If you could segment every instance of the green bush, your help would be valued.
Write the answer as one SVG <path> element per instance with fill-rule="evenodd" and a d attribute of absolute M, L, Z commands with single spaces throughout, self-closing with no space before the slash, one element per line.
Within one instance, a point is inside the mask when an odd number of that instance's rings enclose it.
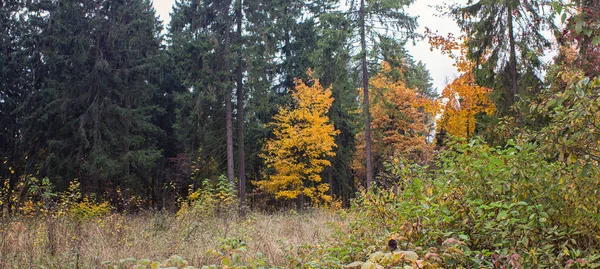
<path fill-rule="evenodd" d="M 386 188 L 376 187 L 360 193 L 346 214 L 350 219 L 348 228 L 339 228 L 331 245 L 314 248 L 307 252 L 291 255 L 296 263 L 315 261 L 331 261 L 357 268 L 392 268 L 398 266 L 433 268 L 446 268 L 467 267 L 488 268 L 533 266 L 541 268 L 563 267 L 600 268 L 599 244 L 600 230 L 596 207 L 600 198 L 591 194 L 597 190 L 598 176 L 591 173 L 584 174 L 575 166 L 548 160 L 536 151 L 538 147 L 534 144 L 509 142 L 507 146 L 499 148 L 490 147 L 478 138 L 469 142 L 457 141 L 441 154 L 435 169 L 402 163 L 389 164 L 387 174 L 383 175 L 387 180 L 396 179 L 395 186 Z M 416 256 L 408 263 L 401 259 L 394 259 L 398 251 L 413 251 Z M 397 240 L 399 249 L 392 253 L 386 246 L 389 240 Z"/>

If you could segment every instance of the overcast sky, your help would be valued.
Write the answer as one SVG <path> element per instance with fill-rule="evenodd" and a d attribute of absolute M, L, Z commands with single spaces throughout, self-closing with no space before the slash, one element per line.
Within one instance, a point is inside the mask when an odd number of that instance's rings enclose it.
<path fill-rule="evenodd" d="M 430 47 L 426 40 L 415 43 L 416 45 L 409 44 L 408 49 L 416 60 L 425 63 L 430 72 L 433 79 L 434 86 L 440 93 L 448 81 L 452 81 L 457 75 L 456 69 L 452 66 L 453 61 L 436 50 L 430 52 Z M 414 16 L 419 16 L 419 32 L 422 34 L 426 26 L 434 31 L 439 31 L 440 34 L 445 35 L 449 32 L 459 36 L 459 30 L 455 22 L 448 18 L 436 16 L 436 11 L 433 6 L 449 2 L 444 0 L 416 0 L 414 4 L 408 9 L 408 13 Z M 167 25 L 174 0 L 153 0 L 155 8 L 164 24 Z M 465 2 L 461 0 L 453 1 L 454 2 Z"/>

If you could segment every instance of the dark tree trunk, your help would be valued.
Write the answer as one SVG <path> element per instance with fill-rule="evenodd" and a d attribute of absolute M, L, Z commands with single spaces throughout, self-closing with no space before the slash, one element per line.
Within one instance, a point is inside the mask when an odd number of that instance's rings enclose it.
<path fill-rule="evenodd" d="M 513 24 L 513 10 L 512 5 L 510 2 L 508 5 L 508 27 L 509 33 L 510 57 L 509 61 L 510 69 L 511 81 L 511 85 L 512 89 L 511 96 L 509 96 L 510 104 L 515 104 L 518 93 L 517 71 L 516 48 L 514 33 Z"/>
<path fill-rule="evenodd" d="M 234 184 L 234 179 L 235 175 L 234 170 L 233 137 L 232 116 L 232 105 L 231 101 L 232 97 L 232 90 L 229 86 L 230 77 L 229 73 L 231 69 L 231 65 L 229 57 L 231 52 L 230 32 L 231 26 L 230 21 L 228 17 L 229 11 L 229 3 L 224 10 L 222 15 L 223 17 L 223 22 L 225 25 L 225 30 L 224 34 L 225 38 L 224 44 L 225 50 L 225 62 L 226 90 L 225 102 L 226 116 L 226 141 L 227 175 L 228 180 L 230 184 Z"/>
<path fill-rule="evenodd" d="M 244 94 L 243 83 L 242 38 L 242 0 L 237 0 L 236 5 L 237 40 L 238 46 L 236 73 L 237 112 L 238 134 L 238 193 L 240 200 L 240 215 L 245 215 L 246 191 L 245 166 L 245 150 L 244 143 L 245 139 L 244 132 Z"/>
<path fill-rule="evenodd" d="M 370 120 L 369 99 L 368 93 L 369 83 L 369 79 L 367 67 L 366 43 L 365 10 L 365 0 L 361 0 L 360 5 L 360 28 L 361 50 L 362 73 L 363 85 L 364 100 L 363 111 L 365 118 L 365 139 L 366 145 L 365 149 L 366 157 L 366 184 L 367 188 L 370 188 L 373 182 L 373 169 L 371 147 Z"/>

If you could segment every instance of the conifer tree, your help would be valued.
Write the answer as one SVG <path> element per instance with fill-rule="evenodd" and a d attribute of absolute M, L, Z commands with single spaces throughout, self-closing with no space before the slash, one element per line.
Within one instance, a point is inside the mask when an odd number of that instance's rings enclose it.
<path fill-rule="evenodd" d="M 234 20 L 230 13 L 232 1 L 194 1 L 183 0 L 176 2 L 173 13 L 170 27 L 171 39 L 171 49 L 176 57 L 181 78 L 189 91 L 179 96 L 180 106 L 177 127 L 180 138 L 185 141 L 188 149 L 192 154 L 201 156 L 206 162 L 204 167 L 210 168 L 200 175 L 206 177 L 216 176 L 214 170 L 221 170 L 221 165 L 225 164 L 228 180 L 232 183 L 234 178 L 233 149 L 232 98 L 233 82 L 233 54 L 231 38 Z M 219 167 L 212 169 L 210 164 L 216 161 Z M 224 156 L 219 152 L 225 152 Z M 226 135 L 220 136 L 221 132 Z"/>
<path fill-rule="evenodd" d="M 361 73 L 363 93 L 363 106 L 362 108 L 365 121 L 364 128 L 365 149 L 366 169 L 366 187 L 369 188 L 373 182 L 373 160 L 371 150 L 372 139 L 371 138 L 371 118 L 369 104 L 369 75 L 367 53 L 368 55 L 368 46 L 374 44 L 368 40 L 374 41 L 378 40 L 378 37 L 388 35 L 404 39 L 415 37 L 416 22 L 416 18 L 408 16 L 403 9 L 411 4 L 414 0 L 389 1 L 385 0 L 379 1 L 372 1 L 360 0 L 357 4 L 355 0 L 350 2 L 350 9 L 354 23 L 358 33 L 359 40 Z"/>
<path fill-rule="evenodd" d="M 540 80 L 537 74 L 542 64 L 541 58 L 545 49 L 552 45 L 543 31 L 547 30 L 553 33 L 557 30 L 551 18 L 544 13 L 550 10 L 548 1 L 526 1 L 508 0 L 504 1 L 488 0 L 470 0 L 464 5 L 454 6 L 451 11 L 454 17 L 465 34 L 469 38 L 466 43 L 468 48 L 468 57 L 476 62 L 476 78 L 479 84 L 489 87 L 501 92 L 502 97 L 495 103 L 502 114 L 506 114 L 510 106 L 516 102 L 518 94 L 527 94 L 526 88 L 539 88 Z"/>
<path fill-rule="evenodd" d="M 79 178 L 85 190 L 101 194 L 105 192 L 113 193 L 117 186 L 125 187 L 137 193 L 143 192 L 153 176 L 153 170 L 161 154 L 152 138 L 152 134 L 161 132 L 150 120 L 154 108 L 148 104 L 155 88 L 151 82 L 160 43 L 160 26 L 150 2 L 146 0 L 136 0 L 85 2 L 66 0 L 53 3 L 48 9 L 49 23 L 44 32 L 46 46 L 42 51 L 45 63 L 45 72 L 41 89 L 33 96 L 25 109 L 29 112 L 26 117 L 23 137 L 32 144 L 44 143 L 45 147 L 37 148 L 45 153 L 39 161 L 42 175 L 61 180 L 58 185 L 75 178 Z"/>

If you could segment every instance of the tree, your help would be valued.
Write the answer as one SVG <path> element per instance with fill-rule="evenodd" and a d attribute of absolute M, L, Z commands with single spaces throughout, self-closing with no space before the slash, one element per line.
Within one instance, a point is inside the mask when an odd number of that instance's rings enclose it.
<path fill-rule="evenodd" d="M 404 43 L 389 37 L 381 37 L 378 46 L 380 61 L 384 61 L 389 64 L 391 73 L 389 75 L 393 76 L 395 79 L 405 81 L 408 88 L 417 90 L 416 91 L 420 94 L 432 100 L 438 97 L 438 94 L 433 87 L 432 79 L 428 69 L 421 61 L 416 62 L 406 49 Z"/>
<path fill-rule="evenodd" d="M 142 193 L 148 189 L 149 180 L 154 176 L 153 170 L 162 154 L 156 147 L 155 137 L 161 132 L 151 121 L 151 115 L 155 112 L 149 101 L 156 87 L 151 82 L 160 45 L 160 24 L 149 1 L 142 0 L 82 2 L 69 0 L 56 2 L 46 8 L 49 23 L 43 33 L 45 46 L 40 49 L 44 60 L 44 70 L 40 89 L 21 106 L 24 113 L 22 134 L 31 155 L 36 156 L 41 176 L 47 176 L 57 181 L 59 186 L 65 186 L 67 181 L 76 178 L 80 179 L 84 190 L 100 195 L 106 192 L 115 195 L 117 187 L 125 187 L 130 192 Z"/>
<path fill-rule="evenodd" d="M 346 203 L 353 196 L 356 191 L 353 175 L 352 166 L 353 157 L 356 146 L 356 135 L 359 125 L 359 105 L 356 101 L 359 97 L 352 75 L 349 71 L 351 60 L 349 44 L 353 28 L 350 22 L 342 11 L 331 11 L 321 12 L 317 19 L 319 23 L 316 28 L 316 46 L 310 56 L 310 62 L 314 69 L 314 76 L 319 79 L 324 88 L 331 88 L 334 100 L 328 114 L 336 130 L 340 130 L 340 134 L 335 137 L 336 148 L 335 149 L 336 155 L 329 158 L 331 165 L 324 170 L 323 177 L 327 179 L 330 189 L 330 194 L 339 198 Z"/>
<path fill-rule="evenodd" d="M 373 182 L 373 163 L 371 149 L 371 118 L 369 106 L 369 75 L 367 59 L 367 39 L 374 40 L 380 36 L 384 36 L 391 33 L 393 35 L 404 34 L 403 38 L 410 38 L 415 36 L 414 30 L 416 29 L 416 18 L 408 16 L 404 12 L 404 8 L 412 3 L 412 0 L 392 1 L 369 1 L 361 0 L 357 7 L 355 1 L 351 1 L 350 9 L 356 20 L 355 20 L 359 34 L 361 70 L 363 93 L 363 113 L 365 121 L 364 138 L 366 142 L 365 150 L 366 158 L 366 185 L 368 189 Z M 377 30 L 382 28 L 386 30 Z"/>
<path fill-rule="evenodd" d="M 554 7 L 558 14 L 562 14 L 561 17 L 566 26 L 558 38 L 559 44 L 564 47 L 556 62 L 562 62 L 566 59 L 562 57 L 569 48 L 575 49 L 576 57 L 568 64 L 575 64 L 584 71 L 586 76 L 592 79 L 600 74 L 600 29 L 598 26 L 598 19 L 600 16 L 600 1 L 596 0 L 582 0 L 574 2 L 576 5 L 572 9 L 567 5 L 557 2 Z"/>
<path fill-rule="evenodd" d="M 263 157 L 270 174 L 268 180 L 257 181 L 257 186 L 269 194 L 273 194 L 276 198 L 293 199 L 305 197 L 316 203 L 323 201 L 328 202 L 332 199 L 327 193 L 329 187 L 327 183 L 322 183 L 321 173 L 325 166 L 330 166 L 330 161 L 326 159 L 336 153 L 332 150 L 336 147 L 334 137 L 339 133 L 329 121 L 327 114 L 333 102 L 331 90 L 323 88 L 318 80 L 312 78 L 310 87 L 301 80 L 297 80 L 295 89 L 291 93 L 294 102 L 292 106 L 280 108 L 280 112 L 275 116 L 270 124 L 274 129 L 273 133 L 274 137 L 266 141 Z"/>
<path fill-rule="evenodd" d="M 214 2 L 208 1 L 182 0 L 176 2 L 173 13 L 170 27 L 171 37 L 171 49 L 176 57 L 179 72 L 184 84 L 188 88 L 188 92 L 179 95 L 180 106 L 177 127 L 179 136 L 186 144 L 188 151 L 193 155 L 201 155 L 206 162 L 206 171 L 200 173 L 201 177 L 214 177 L 213 171 L 208 164 L 215 161 L 221 166 L 225 162 L 224 168 L 231 183 L 234 179 L 234 169 L 232 108 L 233 70 L 231 62 L 233 57 L 231 37 L 234 20 L 230 13 L 232 0 Z M 224 161 L 221 153 L 217 153 L 226 152 Z M 225 136 L 217 136 L 222 132 Z"/>
<path fill-rule="evenodd" d="M 34 12 L 30 13 L 26 1 L 16 0 L 0 1 L 0 182 L 4 189 L 0 195 L 6 195 L 9 189 L 14 190 L 20 177 L 24 179 L 26 174 L 34 174 L 33 168 L 27 171 L 27 165 L 30 161 L 27 155 L 23 150 L 23 145 L 20 132 L 21 126 L 19 119 L 22 114 L 19 109 L 35 89 L 40 58 L 38 51 L 38 41 L 40 37 L 37 26 L 46 22 L 42 20 L 34 20 L 30 17 L 38 16 Z M 6 208 L 10 211 L 14 204 L 0 204 L 0 210 Z M 0 197 L 2 201 L 10 203 L 14 201 Z"/>
<path fill-rule="evenodd" d="M 240 201 L 240 214 L 245 215 L 246 191 L 246 182 L 245 159 L 245 138 L 244 131 L 245 127 L 244 116 L 244 95 L 243 74 L 244 70 L 243 61 L 243 46 L 242 31 L 243 9 L 242 11 L 243 4 L 243 0 L 236 0 L 235 5 L 236 33 L 236 39 L 237 51 L 236 59 L 236 84 L 237 106 L 238 140 L 238 193 Z"/>
<path fill-rule="evenodd" d="M 454 136 L 470 139 L 476 132 L 477 115 L 482 114 L 490 115 L 495 112 L 495 107 L 489 96 L 493 90 L 477 85 L 473 74 L 474 62 L 466 58 L 468 49 L 464 41 L 459 44 L 453 37 L 445 38 L 437 36 L 430 36 L 429 40 L 432 47 L 440 49 L 451 58 L 455 60 L 454 65 L 461 74 L 453 81 L 445 87 L 442 93 L 442 98 L 445 103 L 442 116 L 437 122 L 438 128 L 442 131 Z M 459 55 L 454 54 L 458 50 Z"/>
<path fill-rule="evenodd" d="M 469 0 L 465 6 L 454 6 L 451 10 L 454 17 L 465 34 L 469 38 L 466 42 L 468 49 L 467 57 L 475 61 L 477 70 L 475 76 L 478 84 L 503 91 L 503 96 L 496 104 L 502 114 L 506 113 L 509 107 L 517 101 L 517 95 L 528 93 L 522 90 L 541 82 L 536 72 L 542 64 L 541 58 L 545 48 L 550 48 L 551 44 L 542 30 L 556 31 L 556 27 L 550 17 L 544 15 L 544 8 L 548 5 L 547 1 L 534 0 L 530 1 L 509 0 L 505 1 L 487 0 Z"/>
<path fill-rule="evenodd" d="M 433 144 L 427 142 L 428 131 L 426 117 L 428 113 L 437 113 L 437 103 L 419 94 L 414 90 L 407 87 L 404 81 L 398 80 L 391 76 L 392 70 L 388 63 L 384 61 L 381 71 L 371 81 L 372 94 L 370 96 L 372 105 L 370 110 L 374 120 L 371 124 L 373 132 L 373 151 L 375 159 L 375 171 L 380 173 L 383 169 L 383 163 L 392 159 L 403 159 L 410 163 L 425 164 L 433 157 Z M 364 168 L 360 162 L 366 154 L 364 144 L 359 146 L 354 168 L 363 172 Z M 363 136 L 364 132 L 358 135 Z"/>

